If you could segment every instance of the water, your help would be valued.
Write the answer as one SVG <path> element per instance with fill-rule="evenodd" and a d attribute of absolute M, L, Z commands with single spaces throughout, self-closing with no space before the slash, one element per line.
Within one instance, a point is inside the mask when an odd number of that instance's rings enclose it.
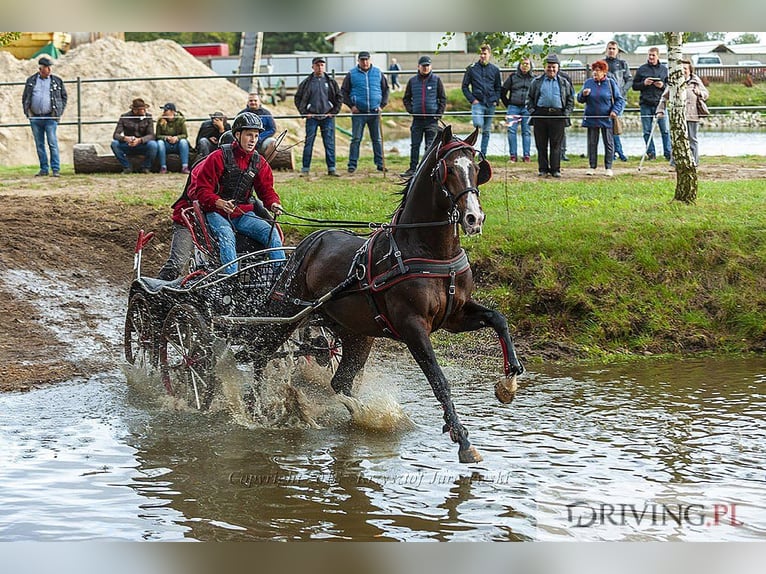
<path fill-rule="evenodd" d="M 445 365 L 457 410 L 484 462 L 468 465 L 457 463 L 457 448 L 441 431 L 441 410 L 422 374 L 409 356 L 374 355 L 357 387 L 358 396 L 368 408 L 356 423 L 328 387 L 329 373 L 317 367 L 306 368 L 290 379 L 318 425 L 305 424 L 285 402 L 286 371 L 275 368 L 269 379 L 273 392 L 264 394 L 267 417 L 255 424 L 244 415 L 237 395 L 250 374 L 235 363 L 223 361 L 224 391 L 207 414 L 184 408 L 165 396 L 156 374 L 148 376 L 124 367 L 120 346 L 125 294 L 96 280 L 87 289 L 65 274 L 7 271 L 1 278 L 35 306 L 55 337 L 72 347 L 71 359 L 93 361 L 96 353 L 104 365 L 98 374 L 26 392 L 0 394 L 0 541 L 145 540 L 447 540 L 472 541 L 583 540 L 765 540 L 766 528 L 766 357 L 641 362 L 626 367 L 532 366 L 520 381 L 519 393 L 511 405 L 500 405 L 492 394 L 501 366 L 485 371 Z M 78 318 L 82 307 L 66 302 L 69 291 L 87 302 L 88 322 Z M 52 304 L 54 287 L 61 293 L 60 304 Z"/>
<path fill-rule="evenodd" d="M 734 131 L 708 131 L 701 127 L 698 133 L 700 156 L 729 156 L 766 155 L 766 131 L 751 130 L 738 132 Z M 587 131 L 581 128 L 573 127 L 566 130 L 568 155 L 587 154 Z M 628 130 L 621 137 L 625 154 L 638 159 L 643 155 L 646 145 L 640 132 Z M 510 155 L 506 134 L 497 131 L 492 133 L 488 149 L 488 155 L 505 156 Z M 386 142 L 387 147 L 396 147 L 402 156 L 409 157 L 410 141 L 407 137 Z M 663 146 L 658 128 L 654 136 L 655 145 L 661 153 Z M 531 148 L 533 157 L 537 155 L 533 135 Z M 599 143 L 599 154 L 603 156 L 603 143 Z M 517 135 L 519 146 L 521 146 L 521 137 Z"/>
<path fill-rule="evenodd" d="M 323 412 L 319 430 L 297 425 L 268 428 L 239 425 L 224 407 L 207 414 L 171 408 L 151 381 L 115 370 L 26 393 L 0 395 L 0 485 L 0 541 L 105 539 L 110 540 L 485 540 L 763 540 L 766 536 L 766 428 L 766 359 L 659 361 L 632 367 L 531 369 L 512 405 L 499 405 L 491 395 L 496 373 L 447 368 L 457 408 L 485 460 L 475 465 L 459 465 L 455 446 L 441 432 L 441 413 L 422 375 L 408 357 L 393 364 L 379 357 L 367 370 L 360 394 L 368 402 L 395 404 L 408 416 L 396 430 L 375 432 L 351 424 L 344 408 L 320 385 L 312 395 L 312 403 Z M 645 513 L 644 521 L 584 525 L 603 504 Z M 679 504 L 688 514 L 678 525 L 672 518 L 649 520 L 652 508 L 676 510 Z M 567 505 L 581 514 L 567 515 Z"/>

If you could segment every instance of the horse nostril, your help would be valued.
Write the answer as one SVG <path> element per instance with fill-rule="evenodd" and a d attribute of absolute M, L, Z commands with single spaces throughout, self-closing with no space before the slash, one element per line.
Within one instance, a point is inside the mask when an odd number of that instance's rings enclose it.
<path fill-rule="evenodd" d="M 476 218 L 474 214 L 470 214 L 466 215 L 466 223 L 470 226 L 474 226 L 476 222 Z"/>

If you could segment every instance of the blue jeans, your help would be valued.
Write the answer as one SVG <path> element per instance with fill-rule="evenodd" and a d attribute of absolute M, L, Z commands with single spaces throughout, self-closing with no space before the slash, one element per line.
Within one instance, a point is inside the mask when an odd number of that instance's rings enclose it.
<path fill-rule="evenodd" d="M 161 140 L 157 142 L 159 162 L 161 168 L 167 168 L 166 158 L 168 153 L 175 153 L 179 155 L 183 167 L 188 167 L 189 161 L 189 144 L 188 140 L 184 138 L 175 143 L 171 143 Z"/>
<path fill-rule="evenodd" d="M 316 137 L 317 129 L 321 129 L 322 140 L 325 151 L 325 160 L 329 172 L 333 172 L 336 170 L 335 147 L 335 124 L 334 117 L 327 116 L 322 119 L 310 118 L 306 118 L 306 133 L 305 142 L 302 159 L 302 171 L 308 172 L 310 167 L 312 157 L 314 142 Z"/>
<path fill-rule="evenodd" d="M 50 151 L 50 167 L 53 172 L 60 172 L 60 160 L 57 137 L 57 120 L 49 118 L 30 117 L 30 124 L 35 142 L 40 167 L 40 171 L 47 173 L 49 169 L 48 157 L 45 144 L 46 140 Z"/>
<path fill-rule="evenodd" d="M 507 111 L 507 116 L 521 116 L 521 121 L 513 121 L 507 129 L 508 140 L 509 144 L 510 155 L 514 157 L 518 157 L 518 153 L 517 133 L 519 125 L 521 125 L 523 156 L 528 157 L 531 151 L 531 136 L 532 132 L 530 124 L 530 116 L 528 111 L 525 106 L 509 105 Z"/>
<path fill-rule="evenodd" d="M 277 228 L 270 222 L 258 217 L 253 212 L 248 212 L 241 216 L 229 220 L 216 212 L 208 212 L 206 216 L 206 220 L 219 243 L 220 255 L 222 265 L 228 264 L 237 258 L 236 247 L 236 241 L 234 229 L 254 239 L 268 248 L 281 247 L 282 243 Z M 285 251 L 277 250 L 269 253 L 269 259 L 285 259 Z M 238 272 L 238 264 L 234 263 L 225 269 L 225 273 L 232 274 Z"/>
<path fill-rule="evenodd" d="M 158 148 L 157 141 L 152 140 L 134 147 L 130 147 L 127 142 L 122 142 L 114 139 L 111 144 L 111 149 L 123 168 L 131 168 L 130 162 L 127 158 L 128 155 L 145 155 L 144 160 L 141 167 L 145 169 L 150 169 L 158 152 Z"/>
<path fill-rule="evenodd" d="M 478 103 L 471 106 L 472 120 L 473 126 L 481 128 L 481 139 L 480 150 L 486 157 L 492 126 L 492 122 L 496 107 L 497 106 Z"/>
<path fill-rule="evenodd" d="M 653 137 L 650 143 L 649 138 L 651 134 L 653 121 L 656 110 L 656 106 L 647 105 L 641 104 L 640 108 L 643 136 L 644 141 L 648 144 L 647 151 L 647 156 L 656 156 L 655 147 Z M 663 154 L 666 159 L 671 160 L 671 144 L 667 114 L 660 118 L 656 118 L 661 134 L 663 149 Z"/>
<path fill-rule="evenodd" d="M 352 136 L 350 147 L 348 165 L 348 169 L 356 169 L 358 164 L 360 145 L 364 130 L 365 125 L 367 126 L 372 143 L 375 165 L 379 168 L 383 168 L 382 142 L 379 118 L 377 111 L 368 113 L 360 113 L 352 115 Z"/>
<path fill-rule="evenodd" d="M 425 149 L 427 150 L 438 134 L 438 120 L 432 118 L 418 117 L 413 117 L 412 124 L 410 129 L 411 137 L 410 164 L 409 166 L 413 171 L 417 169 L 419 158 L 420 147 L 425 135 Z"/>

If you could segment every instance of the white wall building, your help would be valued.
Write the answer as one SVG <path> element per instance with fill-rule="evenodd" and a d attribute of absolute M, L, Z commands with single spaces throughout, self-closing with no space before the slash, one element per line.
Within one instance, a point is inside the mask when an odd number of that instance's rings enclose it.
<path fill-rule="evenodd" d="M 383 52 L 393 54 L 401 52 L 424 53 L 433 53 L 444 39 L 444 33 L 440 32 L 336 32 L 324 38 L 333 45 L 335 53 L 356 53 L 362 50 L 366 50 L 372 53 L 377 52 Z M 463 32 L 456 32 L 445 46 L 439 48 L 439 52 L 458 52 L 465 53 L 467 49 L 467 35 Z"/>

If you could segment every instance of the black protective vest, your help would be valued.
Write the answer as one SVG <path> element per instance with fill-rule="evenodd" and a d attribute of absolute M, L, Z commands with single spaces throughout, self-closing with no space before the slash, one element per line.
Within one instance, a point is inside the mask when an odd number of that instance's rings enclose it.
<path fill-rule="evenodd" d="M 216 188 L 216 193 L 225 200 L 234 199 L 236 203 L 247 203 L 247 194 L 260 169 L 261 156 L 255 151 L 252 156 L 247 171 L 240 170 L 235 160 L 231 144 L 224 144 L 220 146 L 223 156 L 224 169 Z M 174 203 L 173 208 L 182 200 L 189 201 L 188 190 L 191 180 L 191 174 L 188 175 L 182 194 Z"/>
<path fill-rule="evenodd" d="M 217 194 L 222 198 L 226 200 L 233 200 L 237 203 L 247 203 L 248 198 L 248 194 L 252 186 L 253 182 L 259 171 L 261 158 L 257 152 L 253 152 L 248 168 L 245 170 L 240 169 L 235 160 L 232 148 L 232 144 L 224 144 L 219 147 L 222 151 L 224 164 L 224 170 L 218 183 L 217 190 Z"/>

